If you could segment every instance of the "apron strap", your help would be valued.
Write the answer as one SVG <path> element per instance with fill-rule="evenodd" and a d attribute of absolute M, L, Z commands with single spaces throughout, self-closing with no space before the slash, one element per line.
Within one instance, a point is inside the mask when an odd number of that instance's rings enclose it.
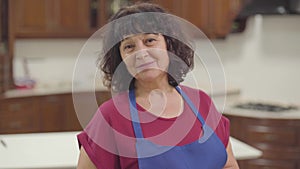
<path fill-rule="evenodd" d="M 133 127 L 135 134 L 136 138 L 144 138 L 141 127 L 139 119 L 138 114 L 136 103 L 136 99 L 134 89 L 130 89 L 129 93 L 129 97 L 130 103 L 129 101 L 130 107 L 130 109 Z"/>
<path fill-rule="evenodd" d="M 195 106 L 190 99 L 183 90 L 180 90 L 182 89 L 178 86 L 176 86 L 176 89 L 181 95 L 188 104 L 189 106 L 192 110 L 195 115 L 201 123 L 203 127 L 205 125 L 205 121 L 201 115 L 198 110 Z"/>

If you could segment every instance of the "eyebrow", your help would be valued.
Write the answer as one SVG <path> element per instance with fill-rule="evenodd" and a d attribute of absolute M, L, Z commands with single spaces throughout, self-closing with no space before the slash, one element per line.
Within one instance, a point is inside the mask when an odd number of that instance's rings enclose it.
<path fill-rule="evenodd" d="M 136 35 L 140 35 L 138 34 L 132 34 L 130 35 L 125 35 L 121 41 L 122 42 L 127 40 L 132 37 Z M 150 34 L 159 35 L 159 33 L 139 33 L 142 35 L 149 35 Z"/>
<path fill-rule="evenodd" d="M 127 40 L 134 35 L 125 35 L 121 41 L 123 41 Z"/>

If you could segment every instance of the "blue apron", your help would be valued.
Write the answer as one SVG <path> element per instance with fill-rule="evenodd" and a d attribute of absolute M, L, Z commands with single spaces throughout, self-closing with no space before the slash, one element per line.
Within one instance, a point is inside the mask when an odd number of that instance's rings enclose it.
<path fill-rule="evenodd" d="M 165 146 L 154 144 L 153 142 L 146 140 L 143 136 L 142 130 L 139 121 L 138 112 L 136 106 L 136 100 L 134 90 L 130 90 L 129 94 L 130 104 L 130 109 L 132 121 L 133 126 L 136 138 L 136 148 L 138 160 L 139 169 L 222 169 L 227 161 L 227 153 L 225 148 L 222 142 L 211 128 L 207 125 L 206 125 L 204 120 L 187 95 L 178 87 L 175 88 L 182 96 L 192 110 L 195 114 L 202 125 L 203 131 L 203 135 L 199 139 L 194 142 L 181 146 Z"/>

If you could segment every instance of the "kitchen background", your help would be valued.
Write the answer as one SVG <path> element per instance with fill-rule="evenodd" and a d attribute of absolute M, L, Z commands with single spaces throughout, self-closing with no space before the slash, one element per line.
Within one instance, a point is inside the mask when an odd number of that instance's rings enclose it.
<path fill-rule="evenodd" d="M 226 93 L 222 91 L 213 97 L 216 101 L 221 96 L 227 95 L 227 99 L 224 113 L 231 121 L 231 132 L 233 136 L 262 151 L 263 154 L 261 158 L 238 161 L 242 169 L 253 168 L 300 169 L 300 80 L 299 76 L 300 70 L 300 0 L 294 0 L 190 0 L 186 1 L 168 0 L 153 0 L 153 2 L 160 4 L 176 15 L 186 19 L 198 27 L 209 37 L 217 51 L 224 67 L 227 83 Z M 46 132 L 77 131 L 82 129 L 81 125 L 86 125 L 91 115 L 85 120 L 78 122 L 72 100 L 72 79 L 77 57 L 89 37 L 99 28 L 105 24 L 110 15 L 116 11 L 121 5 L 134 2 L 133 0 L 0 0 L 1 7 L 0 82 L 1 101 L 0 106 L 0 134 L 13 134 Z M 73 85 L 81 87 L 82 103 L 90 112 L 94 111 L 84 99 L 85 95 L 93 92 L 89 82 L 95 78 L 95 68 L 82 74 L 80 81 L 76 81 Z M 96 90 L 99 104 L 109 98 L 110 94 L 100 85 Z M 203 88 L 209 90 L 209 84 L 203 83 Z M 201 70 L 206 77 L 205 70 Z M 88 57 L 86 62 L 90 61 Z"/>

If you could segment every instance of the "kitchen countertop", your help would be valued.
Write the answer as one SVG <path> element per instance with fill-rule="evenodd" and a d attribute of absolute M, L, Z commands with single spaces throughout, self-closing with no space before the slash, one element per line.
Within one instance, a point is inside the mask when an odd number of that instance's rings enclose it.
<path fill-rule="evenodd" d="M 100 85 L 96 87 L 83 86 L 81 87 L 76 87 L 72 89 L 72 87 L 70 86 L 64 86 L 60 87 L 58 86 L 43 88 L 22 89 L 15 89 L 6 91 L 3 95 L 3 98 L 13 98 L 24 97 L 37 96 L 46 95 L 59 94 L 70 93 L 75 92 L 73 93 L 80 92 L 85 92 L 104 91 L 109 91 L 107 88 L 101 85 Z M 227 95 L 238 95 L 240 92 L 239 88 L 235 87 L 229 87 L 227 86 L 226 96 Z M 215 96 L 221 96 L 225 94 L 226 93 L 222 90 L 218 90 L 220 91 L 215 90 L 214 93 Z M 208 87 L 203 87 L 202 90 L 207 91 L 206 88 Z"/>
<path fill-rule="evenodd" d="M 253 118 L 264 119 L 273 119 L 290 120 L 300 120 L 300 110 L 295 111 L 283 112 L 268 112 L 260 111 L 254 110 L 256 111 L 250 110 L 246 110 L 236 109 L 230 108 L 232 109 L 225 109 L 224 114 L 227 115 L 231 115 L 236 116 Z"/>
<path fill-rule="evenodd" d="M 226 101 L 224 110 L 220 110 L 220 112 L 224 112 L 225 116 L 226 114 L 230 115 L 257 118 L 280 119 L 300 119 L 300 104 L 294 104 L 275 101 L 273 102 L 269 100 L 268 101 L 248 98 L 246 99 L 241 96 L 238 88 L 229 87 L 227 93 Z M 72 87 L 62 87 L 60 88 L 56 87 L 51 88 L 45 88 L 25 89 L 21 89 L 10 90 L 3 94 L 4 98 L 17 98 L 24 97 L 41 96 L 46 95 L 65 94 L 72 93 Z M 293 105 L 298 107 L 298 109 L 289 111 L 281 112 L 268 112 L 264 111 L 239 109 L 233 107 L 238 103 L 243 103 L 248 101 L 251 101 L 263 103 L 270 103 L 282 105 Z M 93 92 L 92 88 L 84 87 L 80 87 L 82 88 L 77 87 L 75 91 L 79 93 L 82 92 Z M 218 100 L 218 98 L 225 99 L 221 96 L 225 93 L 221 92 L 215 92 L 214 102 Z M 105 91 L 110 92 L 105 87 L 101 86 L 93 90 L 100 91 Z"/>
<path fill-rule="evenodd" d="M 75 92 L 73 93 L 80 92 L 84 92 L 103 91 L 107 91 L 109 90 L 104 87 L 99 87 L 95 89 L 90 88 L 86 87 L 77 88 L 73 90 L 72 91 L 72 87 L 68 87 L 64 86 L 66 87 L 54 87 L 42 88 L 24 89 L 15 89 L 6 91 L 3 95 L 3 98 L 13 98 L 26 97 L 37 96 L 50 95 L 61 94 L 70 93 Z"/>
<path fill-rule="evenodd" d="M 79 155 L 79 150 L 77 141 L 76 136 L 79 132 L 64 132 L 44 133 L 22 134 L 18 134 L 0 135 L 0 139 L 5 143 L 0 144 L 0 169 L 16 169 L 18 168 L 27 169 L 40 168 L 38 169 L 47 168 L 47 169 L 54 168 L 67 169 L 76 168 L 77 162 Z M 257 158 L 262 155 L 262 152 L 234 138 L 231 138 L 231 141 L 234 155 L 237 160 L 253 159 Z"/>
<path fill-rule="evenodd" d="M 231 115 L 236 116 L 253 118 L 266 119 L 272 119 L 293 120 L 300 120 L 300 104 L 296 103 L 287 102 L 281 101 L 282 102 L 277 101 L 265 100 L 261 99 L 249 98 L 244 98 L 240 96 L 238 97 L 227 97 L 226 105 L 223 111 L 225 115 Z M 259 110 L 255 110 L 238 108 L 235 106 L 241 104 L 246 104 L 244 103 L 255 103 L 271 105 L 276 105 L 284 107 L 288 107 L 290 106 L 295 107 L 295 109 L 287 110 L 276 112 Z"/>

